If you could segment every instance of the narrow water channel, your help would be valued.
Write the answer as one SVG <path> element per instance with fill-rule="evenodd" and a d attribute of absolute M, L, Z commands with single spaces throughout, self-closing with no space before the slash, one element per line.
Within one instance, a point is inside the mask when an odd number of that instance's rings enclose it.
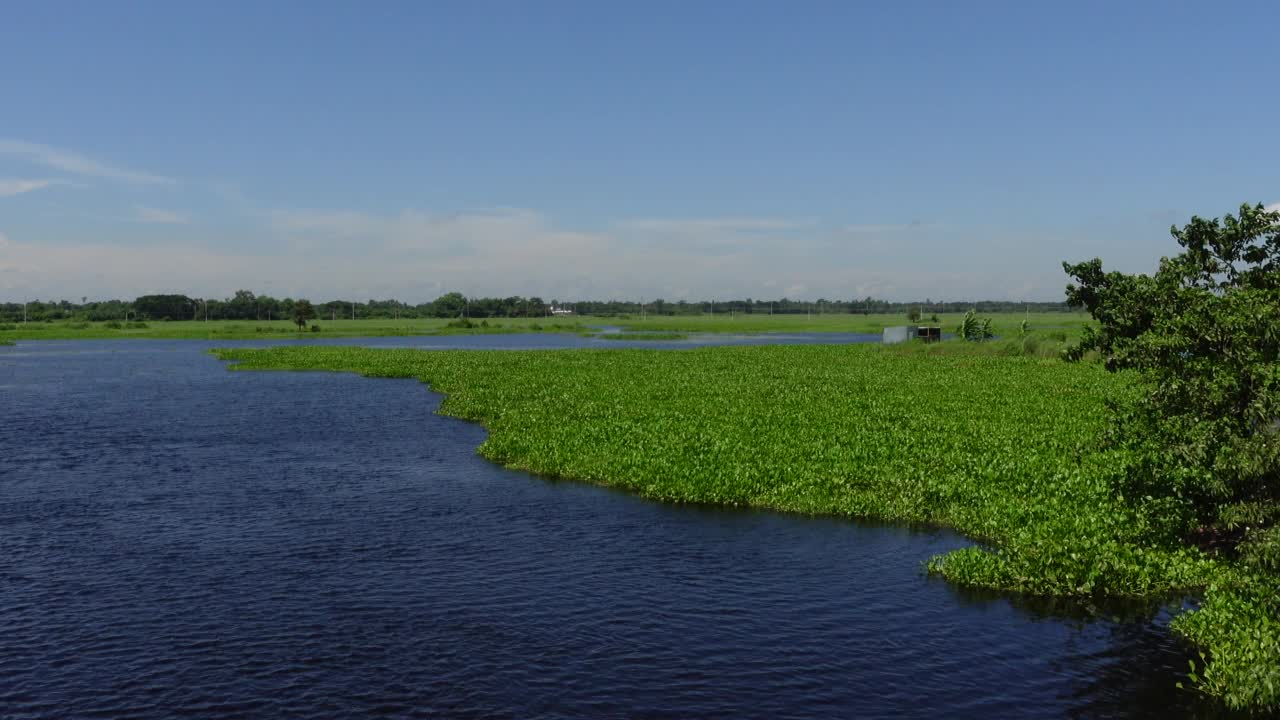
<path fill-rule="evenodd" d="M 1169 717 L 1213 715 L 1193 694 L 1176 690 L 1188 655 L 1164 628 L 1168 616 L 1119 620 L 957 589 L 921 573 L 927 557 L 966 543 L 952 533 L 754 512 L 663 505 L 575 482 L 551 482 L 493 465 L 474 455 L 484 430 L 434 413 L 440 399 L 419 382 L 312 373 L 232 373 L 205 352 L 212 344 L 192 341 L 31 342 L 0 349 L 0 716 L 7 718 L 349 717 Z M 562 336 L 361 340 L 358 344 L 519 347 L 590 342 Z"/>

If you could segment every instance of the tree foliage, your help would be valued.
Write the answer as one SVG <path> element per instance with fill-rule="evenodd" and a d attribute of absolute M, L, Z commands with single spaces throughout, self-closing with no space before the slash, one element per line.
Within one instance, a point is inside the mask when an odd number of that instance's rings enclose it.
<path fill-rule="evenodd" d="M 166 295 L 144 295 L 134 300 L 133 305 L 134 310 L 140 317 L 155 320 L 180 320 L 191 319 L 195 310 L 195 301 L 185 295 L 170 294 Z"/>
<path fill-rule="evenodd" d="M 974 310 L 969 310 L 964 315 L 957 329 L 957 335 L 963 339 L 973 341 L 984 341 L 994 337 L 994 332 L 990 318 L 979 318 Z"/>
<path fill-rule="evenodd" d="M 1185 227 L 1170 230 L 1184 252 L 1161 261 L 1154 275 L 1105 272 L 1099 259 L 1063 267 L 1076 282 L 1067 286 L 1068 301 L 1089 311 L 1098 323 L 1068 355 L 1077 358 L 1090 351 L 1099 353 L 1110 371 L 1134 371 L 1143 382 L 1143 393 L 1114 404 L 1110 442 L 1136 451 L 1121 492 L 1159 505 L 1186 520 L 1228 527 L 1273 522 L 1280 483 L 1280 213 L 1247 204 L 1221 220 L 1193 217 Z"/>
<path fill-rule="evenodd" d="M 300 330 L 305 327 L 308 321 L 316 316 L 315 310 L 310 300 L 299 300 L 294 303 L 292 315 L 294 323 L 297 324 Z"/>

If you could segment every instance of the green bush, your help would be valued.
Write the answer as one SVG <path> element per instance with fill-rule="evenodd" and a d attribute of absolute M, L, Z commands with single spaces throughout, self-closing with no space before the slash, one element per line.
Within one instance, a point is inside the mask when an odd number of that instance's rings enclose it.
<path fill-rule="evenodd" d="M 957 335 L 962 339 L 972 341 L 984 341 L 995 337 L 990 318 L 979 318 L 974 311 L 970 310 L 964 315 L 960 324 L 957 329 Z"/>

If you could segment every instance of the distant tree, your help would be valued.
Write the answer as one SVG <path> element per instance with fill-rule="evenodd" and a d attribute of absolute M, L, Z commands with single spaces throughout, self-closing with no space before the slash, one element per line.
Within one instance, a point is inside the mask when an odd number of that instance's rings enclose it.
<path fill-rule="evenodd" d="M 907 319 L 911 322 L 917 322 L 920 320 L 921 314 L 920 308 L 917 306 L 911 306 L 907 312 Z"/>
<path fill-rule="evenodd" d="M 292 316 L 293 320 L 298 326 L 300 330 L 304 329 L 308 321 L 316 317 L 316 313 L 311 301 L 304 299 L 294 301 L 292 309 Z"/>
<path fill-rule="evenodd" d="M 1063 267 L 1076 282 L 1066 287 L 1069 303 L 1086 308 L 1098 323 L 1068 355 L 1074 358 L 1096 351 L 1110 370 L 1132 369 L 1143 384 L 1143 390 L 1113 404 L 1110 443 L 1131 450 L 1135 460 L 1123 476 L 1120 493 L 1158 503 L 1166 517 L 1180 514 L 1184 520 L 1226 527 L 1267 524 L 1280 520 L 1280 335 L 1280 214 L 1247 204 L 1220 220 L 1195 217 L 1185 226 L 1170 231 L 1184 252 L 1171 258 L 1162 258 L 1154 275 L 1104 272 L 1099 258 Z"/>
<path fill-rule="evenodd" d="M 467 300 L 461 293 L 455 292 L 451 292 L 436 299 L 432 304 L 432 314 L 436 317 L 454 318 L 462 316 L 467 305 Z"/>
<path fill-rule="evenodd" d="M 133 308 L 141 318 L 157 320 L 184 320 L 193 315 L 195 301 L 184 295 L 144 295 L 134 300 Z"/>
<path fill-rule="evenodd" d="M 258 309 L 257 300 L 253 292 L 246 290 L 237 290 L 232 298 L 225 302 L 223 309 L 225 316 L 229 319 L 245 319 L 256 318 Z"/>
<path fill-rule="evenodd" d="M 256 298 L 258 309 L 256 316 L 262 319 L 280 319 L 282 316 L 279 309 L 279 302 L 270 296 L 260 295 Z"/>

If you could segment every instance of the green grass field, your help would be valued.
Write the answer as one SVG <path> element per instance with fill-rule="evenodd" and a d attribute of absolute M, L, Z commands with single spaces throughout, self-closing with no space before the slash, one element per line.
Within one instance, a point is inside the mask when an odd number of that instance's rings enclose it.
<path fill-rule="evenodd" d="M 1202 688 L 1237 706 L 1274 706 L 1280 689 L 1280 625 L 1276 624 L 1275 586 L 1184 544 L 1138 503 L 1121 503 L 1111 491 L 1111 475 L 1124 470 L 1124 455 L 1094 450 L 1107 395 L 1134 391 L 1125 378 L 1106 373 L 1095 363 L 1071 364 L 1034 358 L 844 345 L 702 348 L 680 353 L 634 349 L 502 352 L 382 350 L 302 347 L 218 352 L 238 369 L 349 370 L 376 377 L 416 377 L 447 395 L 441 412 L 481 423 L 491 431 L 479 452 L 496 462 L 541 474 L 623 488 L 655 500 L 727 505 L 948 526 L 983 544 L 932 559 L 929 570 L 960 584 L 1044 595 L 1159 599 L 1207 589 L 1203 610 L 1181 616 L 1175 626 L 1203 646 L 1212 662 L 1198 671 Z"/>
<path fill-rule="evenodd" d="M 814 332 L 877 333 L 886 327 L 914 324 L 941 326 L 945 332 L 952 332 L 960 324 L 962 313 L 940 314 L 937 322 L 931 322 L 929 312 L 917 323 L 910 323 L 902 314 L 829 314 L 791 315 L 737 314 L 719 313 L 690 316 L 647 316 L 643 319 L 634 315 L 623 318 L 609 318 L 598 321 L 636 331 L 662 331 L 692 333 L 767 333 Z M 1069 337 L 1078 336 L 1082 328 L 1093 320 L 1085 313 L 992 313 L 983 317 L 991 317 L 998 335 L 1017 335 L 1021 321 L 1026 320 L 1033 330 L 1044 332 L 1063 332 Z"/>
<path fill-rule="evenodd" d="M 143 323 L 124 323 L 82 322 L 16 323 L 0 324 L 0 340 L 140 338 L 197 339 L 260 339 L 266 337 L 362 337 L 478 333 L 529 332 L 589 332 L 593 327 L 618 326 L 634 332 L 683 335 L 701 333 L 737 334 L 834 332 L 855 333 L 879 333 L 884 327 L 909 324 L 903 315 L 737 315 L 719 314 L 698 316 L 601 318 L 586 316 L 550 318 L 494 318 L 472 321 L 488 325 L 469 329 L 449 328 L 447 319 L 313 319 L 320 332 L 301 331 L 290 321 L 154 321 Z M 998 335 L 1015 337 L 1024 318 L 1039 336 L 1077 337 L 1089 316 L 1076 313 L 990 314 Z M 960 314 L 940 315 L 938 324 L 949 333 L 959 324 Z M 920 324 L 932 324 L 927 317 Z"/>

